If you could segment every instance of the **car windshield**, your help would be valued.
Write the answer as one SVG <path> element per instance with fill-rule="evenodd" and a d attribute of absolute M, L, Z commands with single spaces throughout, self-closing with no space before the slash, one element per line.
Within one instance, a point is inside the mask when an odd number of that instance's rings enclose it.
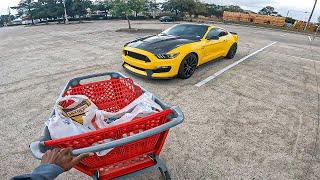
<path fill-rule="evenodd" d="M 176 36 L 188 39 L 196 40 L 200 40 L 205 34 L 208 28 L 208 26 L 204 25 L 199 25 L 186 24 L 182 25 L 177 25 L 162 32 L 161 34 L 170 35 Z"/>

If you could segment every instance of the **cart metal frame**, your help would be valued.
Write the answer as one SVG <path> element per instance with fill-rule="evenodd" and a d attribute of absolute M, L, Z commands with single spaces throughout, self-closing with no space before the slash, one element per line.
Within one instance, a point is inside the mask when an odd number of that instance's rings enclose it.
<path fill-rule="evenodd" d="M 116 147 L 130 143 L 162 132 L 167 130 L 183 122 L 184 116 L 181 110 L 176 106 L 172 107 L 163 102 L 156 97 L 155 96 L 155 100 L 164 110 L 169 108 L 173 111 L 170 115 L 168 122 L 156 127 L 134 135 L 124 138 L 116 140 L 106 143 L 74 150 L 72 151 L 72 155 L 76 156 L 80 154 L 92 152 L 96 152 Z M 155 163 L 153 166 L 143 169 L 137 171 L 117 178 L 115 179 L 124 179 L 133 177 L 143 173 L 158 170 L 160 171 L 163 178 L 167 180 L 171 179 L 169 171 L 164 162 L 160 159 L 158 155 L 154 154 L 148 155 L 153 159 Z M 44 141 L 52 139 L 51 138 L 49 131 L 46 126 L 43 131 L 43 135 L 38 139 L 40 140 L 30 143 L 30 149 L 33 156 L 37 159 L 41 160 L 43 155 L 48 149 L 44 144 Z M 62 97 L 67 89 L 78 84 L 83 80 L 88 79 L 105 76 L 109 76 L 112 78 L 126 78 L 125 76 L 119 73 L 115 72 L 108 72 L 106 73 L 101 73 L 84 76 L 75 78 L 69 81 L 64 88 L 59 97 Z M 93 179 L 98 180 L 99 178 L 99 174 L 97 170 L 92 177 Z M 49 117 L 50 118 L 55 114 L 53 109 Z M 146 92 L 146 90 L 140 86 L 143 92 Z"/>

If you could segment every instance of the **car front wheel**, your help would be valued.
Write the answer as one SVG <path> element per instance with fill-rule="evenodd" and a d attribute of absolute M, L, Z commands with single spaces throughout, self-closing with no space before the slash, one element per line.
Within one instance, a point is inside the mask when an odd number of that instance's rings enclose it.
<path fill-rule="evenodd" d="M 192 75 L 195 71 L 198 63 L 198 59 L 196 55 L 192 53 L 190 54 L 188 54 L 182 61 L 179 68 L 178 77 L 182 79 L 187 79 L 192 76 Z"/>

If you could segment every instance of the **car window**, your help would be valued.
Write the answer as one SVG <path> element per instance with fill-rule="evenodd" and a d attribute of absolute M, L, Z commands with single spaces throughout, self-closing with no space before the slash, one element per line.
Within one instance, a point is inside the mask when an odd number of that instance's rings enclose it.
<path fill-rule="evenodd" d="M 203 37 L 206 32 L 208 28 L 208 26 L 204 25 L 196 25 L 188 24 L 184 24 L 182 25 L 177 25 L 162 32 L 162 34 L 171 35 L 181 37 L 188 39 L 199 40 Z"/>
<path fill-rule="evenodd" d="M 218 28 L 214 28 L 212 29 L 211 29 L 207 36 L 207 39 L 210 39 L 212 37 L 219 37 L 219 35 L 221 32 L 222 31 Z"/>
<path fill-rule="evenodd" d="M 222 30 L 221 31 L 219 35 L 219 37 L 226 36 L 228 33 L 226 31 Z"/>
<path fill-rule="evenodd" d="M 212 29 L 211 29 L 207 36 L 207 39 L 210 39 L 210 37 L 219 37 L 226 36 L 228 33 L 225 31 L 219 28 L 214 28 Z"/>

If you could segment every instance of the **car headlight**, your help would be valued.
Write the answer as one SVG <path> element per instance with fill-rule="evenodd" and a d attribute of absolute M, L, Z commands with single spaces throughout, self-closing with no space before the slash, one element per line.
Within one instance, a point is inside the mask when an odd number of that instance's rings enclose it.
<path fill-rule="evenodd" d="M 175 53 L 173 54 L 161 54 L 155 55 L 158 57 L 156 58 L 163 59 L 172 59 L 178 56 L 180 53 Z"/>

